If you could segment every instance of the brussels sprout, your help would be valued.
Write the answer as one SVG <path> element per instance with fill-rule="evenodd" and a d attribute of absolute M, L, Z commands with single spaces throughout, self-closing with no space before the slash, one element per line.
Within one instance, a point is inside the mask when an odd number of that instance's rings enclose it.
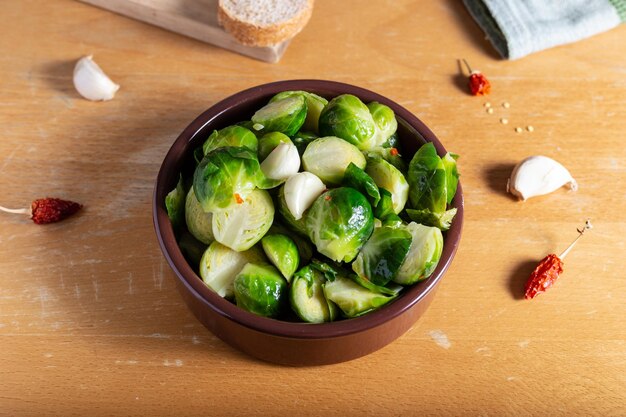
<path fill-rule="evenodd" d="M 247 250 L 259 241 L 269 229 L 273 221 L 275 209 L 272 200 L 268 192 L 264 190 L 255 189 L 245 197 L 245 199 L 239 204 L 233 204 L 225 209 L 214 212 L 212 220 L 212 230 L 216 240 L 226 246 L 236 251 L 240 251 Z"/>
<path fill-rule="evenodd" d="M 188 230 L 193 236 L 201 242 L 208 245 L 215 240 L 212 229 L 212 219 L 213 215 L 209 212 L 204 211 L 196 197 L 192 186 L 187 194 L 185 206 L 185 219 Z"/>
<path fill-rule="evenodd" d="M 259 139 L 258 144 L 258 158 L 261 163 L 279 144 L 284 143 L 292 143 L 291 139 L 283 133 L 277 132 L 270 132 L 265 134 Z"/>
<path fill-rule="evenodd" d="M 261 241 L 262 247 L 267 257 L 274 266 L 276 266 L 289 283 L 292 277 L 299 265 L 299 254 L 295 241 L 288 236 L 281 234 L 266 234 Z"/>
<path fill-rule="evenodd" d="M 215 241 L 205 250 L 199 263 L 199 272 L 202 279 L 207 286 L 221 296 L 227 298 L 232 298 L 234 295 L 234 288 L 233 284 L 236 276 L 243 268 L 247 263 L 261 263 L 265 261 L 263 254 L 258 247 L 253 247 L 246 251 L 238 252 L 231 249 Z"/>
<path fill-rule="evenodd" d="M 256 187 L 264 179 L 255 153 L 246 148 L 240 147 L 221 147 L 207 154 L 196 168 L 194 173 L 193 182 L 194 192 L 204 211 L 212 211 L 225 208 L 241 199 Z"/>
<path fill-rule="evenodd" d="M 350 318 L 359 316 L 376 309 L 384 305 L 396 297 L 385 295 L 371 291 L 361 286 L 350 279 L 341 276 L 331 282 L 324 283 L 324 293 L 327 299 L 333 302 L 340 308 L 344 315 Z"/>
<path fill-rule="evenodd" d="M 268 232 L 268 234 L 283 234 L 290 237 L 294 242 L 296 244 L 301 263 L 308 263 L 311 259 L 313 255 L 313 248 L 308 238 L 303 236 L 284 225 L 275 219 L 272 226 Z"/>
<path fill-rule="evenodd" d="M 396 276 L 393 281 L 399 284 L 408 285 L 427 278 L 431 275 L 438 263 L 442 253 L 443 247 L 443 238 L 442 233 L 437 227 L 430 227 L 412 222 L 405 226 L 412 236 L 412 241 L 407 255 Z"/>
<path fill-rule="evenodd" d="M 326 299 L 323 288 L 325 280 L 322 274 L 310 266 L 306 266 L 298 271 L 294 276 L 290 292 L 290 301 L 292 309 L 303 321 L 310 323 L 321 323 L 331 321 L 336 315 L 336 307 L 334 303 L 329 303 Z"/>
<path fill-rule="evenodd" d="M 399 150 L 396 148 L 376 147 L 366 152 L 366 156 L 368 160 L 374 158 L 381 158 L 391 164 L 403 174 L 407 172 L 407 164 L 400 154 Z"/>
<path fill-rule="evenodd" d="M 285 196 L 285 192 L 286 182 L 279 190 L 278 194 L 276 199 L 278 210 L 282 218 L 290 229 L 305 236 L 307 236 L 305 221 L 305 217 L 300 217 L 297 221 L 289 208 L 287 204 Z"/>
<path fill-rule="evenodd" d="M 434 213 L 427 209 L 421 210 L 407 209 L 406 212 L 410 219 L 418 223 L 424 224 L 424 225 L 437 227 L 443 231 L 449 230 L 453 219 L 457 212 L 457 208 L 453 208 L 441 213 Z"/>
<path fill-rule="evenodd" d="M 182 175 L 180 175 L 175 189 L 174 189 L 167 194 L 165 198 L 165 204 L 168 216 L 172 224 L 175 233 L 178 233 L 179 230 L 184 221 L 185 215 L 184 211 L 185 201 L 185 193 Z"/>
<path fill-rule="evenodd" d="M 350 162 L 345 172 L 343 183 L 344 186 L 352 187 L 367 197 L 373 207 L 376 207 L 380 199 L 380 193 L 378 187 L 372 178 L 360 168 Z"/>
<path fill-rule="evenodd" d="M 284 186 L 284 199 L 288 209 L 295 220 L 300 220 L 305 212 L 315 200 L 326 188 L 322 181 L 314 174 L 308 172 L 300 172 L 287 179 Z"/>
<path fill-rule="evenodd" d="M 399 139 L 399 137 L 397 131 L 389 137 L 381 146 L 384 148 L 388 149 L 395 148 L 399 151 L 400 144 Z"/>
<path fill-rule="evenodd" d="M 374 225 L 372 210 L 366 198 L 360 192 L 348 187 L 340 187 L 326 192 L 318 197 L 309 210 L 305 218 L 306 229 L 309 237 L 319 252 L 337 262 L 342 261 L 349 262 L 354 259 L 363 245 L 371 235 Z"/>
<path fill-rule="evenodd" d="M 207 247 L 207 245 L 201 242 L 197 239 L 189 232 L 185 230 L 182 233 L 178 241 L 178 244 L 183 254 L 188 261 L 194 268 L 198 266 L 200 262 L 202 256 Z"/>
<path fill-rule="evenodd" d="M 306 149 L 308 144 L 319 137 L 317 134 L 309 132 L 304 131 L 300 131 L 292 137 L 292 141 L 297 148 L 301 157 Z"/>
<path fill-rule="evenodd" d="M 372 102 L 366 105 L 371 114 L 376 126 L 375 141 L 375 146 L 383 146 L 396 131 L 398 124 L 392 109 L 387 106 L 377 102 Z"/>
<path fill-rule="evenodd" d="M 353 271 L 362 278 L 371 282 L 376 285 L 384 286 L 395 277 L 407 254 L 412 240 L 412 235 L 406 230 L 402 228 L 383 227 L 374 229 L 372 235 L 362 248 L 352 266 Z"/>
<path fill-rule="evenodd" d="M 304 123 L 307 115 L 307 107 L 305 98 L 301 95 L 293 95 L 272 101 L 260 109 L 252 116 L 251 120 L 255 125 L 255 129 L 265 132 L 280 132 L 290 136 L 296 133 Z"/>
<path fill-rule="evenodd" d="M 346 169 L 350 163 L 354 163 L 358 167 L 362 169 L 366 167 L 366 162 L 365 158 L 358 148 L 343 140 L 337 137 L 329 136 L 316 139 L 308 145 L 302 157 L 302 162 L 304 170 L 312 173 L 319 177 L 324 183 L 335 185 L 341 184 Z"/>
<path fill-rule="evenodd" d="M 297 173 L 300 167 L 300 157 L 296 147 L 291 143 L 281 143 L 274 149 L 260 165 L 261 170 L 266 177 L 272 180 L 279 180 L 283 181 Z"/>
<path fill-rule="evenodd" d="M 345 94 L 336 97 L 331 100 L 322 111 L 319 121 L 319 131 L 322 136 L 336 136 L 350 142 L 361 150 L 368 150 L 376 145 L 376 139 L 375 135 L 377 127 L 368 108 L 358 97 L 349 94 Z"/>
<path fill-rule="evenodd" d="M 274 266 L 248 263 L 243 268 L 236 277 L 234 281 L 234 293 L 237 306 L 260 316 L 273 317 L 277 317 L 284 309 L 288 299 L 288 285 L 286 281 Z"/>
<path fill-rule="evenodd" d="M 383 159 L 378 157 L 372 157 L 368 159 L 365 171 L 375 182 L 379 188 L 383 188 L 391 193 L 394 211 L 397 214 L 401 212 L 407 202 L 409 191 L 409 185 L 401 172 L 392 165 Z"/>
<path fill-rule="evenodd" d="M 450 204 L 455 196 L 458 184 L 459 174 L 457 168 L 456 160 L 459 158 L 458 154 L 448 152 L 442 159 L 443 164 L 446 174 L 446 193 L 447 203 Z"/>
<path fill-rule="evenodd" d="M 399 227 L 403 223 L 401 218 L 395 213 L 393 206 L 392 196 L 390 192 L 383 188 L 380 188 L 379 190 L 381 198 L 378 204 L 374 209 L 374 214 L 375 218 L 380 220 L 382 225 L 393 227 Z"/>
<path fill-rule="evenodd" d="M 289 96 L 300 95 L 304 97 L 307 105 L 307 113 L 303 128 L 317 133 L 318 131 L 318 123 L 321 112 L 328 101 L 324 98 L 316 94 L 304 91 L 285 91 L 275 95 L 270 101 L 271 102 L 282 99 Z"/>
<path fill-rule="evenodd" d="M 204 143 L 202 147 L 204 156 L 205 155 L 218 148 L 227 146 L 236 147 L 245 147 L 254 152 L 257 152 L 258 142 L 257 138 L 253 132 L 243 126 L 233 125 L 220 130 L 215 130 Z"/>
<path fill-rule="evenodd" d="M 446 209 L 447 200 L 446 171 L 443 163 L 432 143 L 427 143 L 418 150 L 412 159 L 409 166 L 408 179 L 410 189 L 409 194 L 410 203 L 414 209 L 420 210 L 425 209 L 429 210 L 433 213 L 443 213 Z"/>

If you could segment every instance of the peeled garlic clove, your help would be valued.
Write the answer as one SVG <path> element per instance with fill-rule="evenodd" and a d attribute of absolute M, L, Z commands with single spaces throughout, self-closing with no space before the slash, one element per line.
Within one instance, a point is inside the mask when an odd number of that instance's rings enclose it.
<path fill-rule="evenodd" d="M 556 161 L 548 157 L 542 156 L 531 156 L 518 163 L 512 172 L 511 176 L 507 185 L 507 191 L 523 200 L 536 196 L 544 195 L 552 192 L 566 185 L 574 191 L 578 188 L 577 183 L 566 168 Z"/>
<path fill-rule="evenodd" d="M 93 60 L 91 55 L 80 58 L 75 66 L 73 74 L 73 82 L 76 89 L 80 95 L 89 100 L 96 101 L 104 101 L 112 99 L 120 86 L 112 81 Z"/>
<path fill-rule="evenodd" d="M 266 158 L 259 166 L 267 178 L 278 180 L 286 179 L 297 173 L 300 167 L 300 157 L 298 152 L 296 146 L 291 143 L 280 143 Z"/>
<path fill-rule="evenodd" d="M 285 182 L 284 189 L 284 196 L 287 207 L 296 220 L 302 219 L 303 214 L 324 191 L 326 188 L 320 178 L 309 172 L 301 172 L 292 176 Z"/>

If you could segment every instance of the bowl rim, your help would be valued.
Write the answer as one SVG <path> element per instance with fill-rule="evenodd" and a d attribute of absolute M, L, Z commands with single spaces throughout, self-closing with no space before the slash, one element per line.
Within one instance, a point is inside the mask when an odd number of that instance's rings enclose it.
<path fill-rule="evenodd" d="M 431 130 L 415 115 L 394 101 L 368 89 L 337 81 L 310 79 L 293 79 L 262 84 L 238 92 L 212 105 L 187 126 L 170 147 L 161 165 L 155 182 L 152 205 L 153 223 L 161 251 L 178 279 L 191 294 L 216 313 L 247 328 L 281 337 L 303 339 L 322 339 L 346 336 L 376 328 L 408 311 L 434 289 L 452 262 L 460 243 L 464 211 L 463 191 L 460 181 L 452 205 L 458 209 L 451 227 L 446 233 L 443 250 L 440 261 L 432 275 L 427 279 L 406 288 L 401 296 L 377 310 L 360 317 L 319 324 L 290 322 L 259 316 L 244 310 L 210 290 L 193 270 L 180 250 L 165 208 L 164 197 L 170 191 L 163 188 L 167 177 L 180 170 L 177 157 L 183 155 L 187 144 L 210 123 L 218 123 L 221 115 L 249 101 L 265 97 L 269 98 L 279 92 L 289 90 L 306 90 L 322 95 L 354 94 L 365 102 L 377 101 L 388 106 L 426 141 L 434 144 L 439 155 L 444 155 L 447 151 Z"/>

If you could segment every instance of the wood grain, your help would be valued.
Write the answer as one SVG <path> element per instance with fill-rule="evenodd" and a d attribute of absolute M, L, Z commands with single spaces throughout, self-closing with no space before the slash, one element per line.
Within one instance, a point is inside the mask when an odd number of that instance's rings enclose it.
<path fill-rule="evenodd" d="M 3 206 L 21 207 L 40 196 L 51 195 L 83 202 L 85 212 L 65 222 L 40 228 L 24 218 L 0 215 L 0 415 L 445 415 L 626 416 L 626 335 L 624 237 L 626 233 L 626 150 L 622 142 L 626 126 L 626 55 L 622 52 L 626 27 L 510 62 L 498 59 L 458 1 L 319 1 L 308 27 L 295 38 L 279 64 L 270 65 L 73 1 L 24 0 L 3 2 L 0 71 L 0 187 Z M 290 368 L 260 363 L 228 347 L 201 326 L 189 312 L 176 291 L 173 276 L 159 250 L 152 226 L 150 201 L 158 166 L 178 133 L 200 112 L 228 95 L 259 83 L 293 78 L 319 78 L 349 82 L 385 94 L 418 115 L 459 159 L 467 212 L 461 247 L 429 310 L 407 334 L 380 351 L 351 362 L 326 367 Z M 581 186 L 575 193 L 564 190 L 520 204 L 505 193 L 506 178 L 515 162 L 535 153 L 553 157 L 569 168 Z M 553 290 L 530 302 L 520 300 L 521 286 L 536 261 L 548 253 L 562 250 L 575 236 L 575 229 L 589 216 L 596 227 L 567 258 L 564 274 Z M 94 58 L 121 88 L 113 102 L 93 103 L 81 99 L 72 88 L 71 73 L 76 59 L 94 53 Z M 494 115 L 484 112 L 484 100 L 465 94 L 455 59 L 463 57 L 490 76 Z M 515 126 L 534 125 L 535 132 L 514 133 Z M 499 117 L 508 117 L 509 125 L 499 124 Z"/>

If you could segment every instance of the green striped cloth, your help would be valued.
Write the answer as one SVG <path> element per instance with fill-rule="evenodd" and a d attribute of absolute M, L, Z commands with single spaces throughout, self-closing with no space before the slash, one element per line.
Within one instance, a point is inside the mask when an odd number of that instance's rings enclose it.
<path fill-rule="evenodd" d="M 467 9 L 484 31 L 496 50 L 506 59 L 516 59 L 541 50 L 577 41 L 611 29 L 626 21 L 626 0 L 463 0 Z"/>

